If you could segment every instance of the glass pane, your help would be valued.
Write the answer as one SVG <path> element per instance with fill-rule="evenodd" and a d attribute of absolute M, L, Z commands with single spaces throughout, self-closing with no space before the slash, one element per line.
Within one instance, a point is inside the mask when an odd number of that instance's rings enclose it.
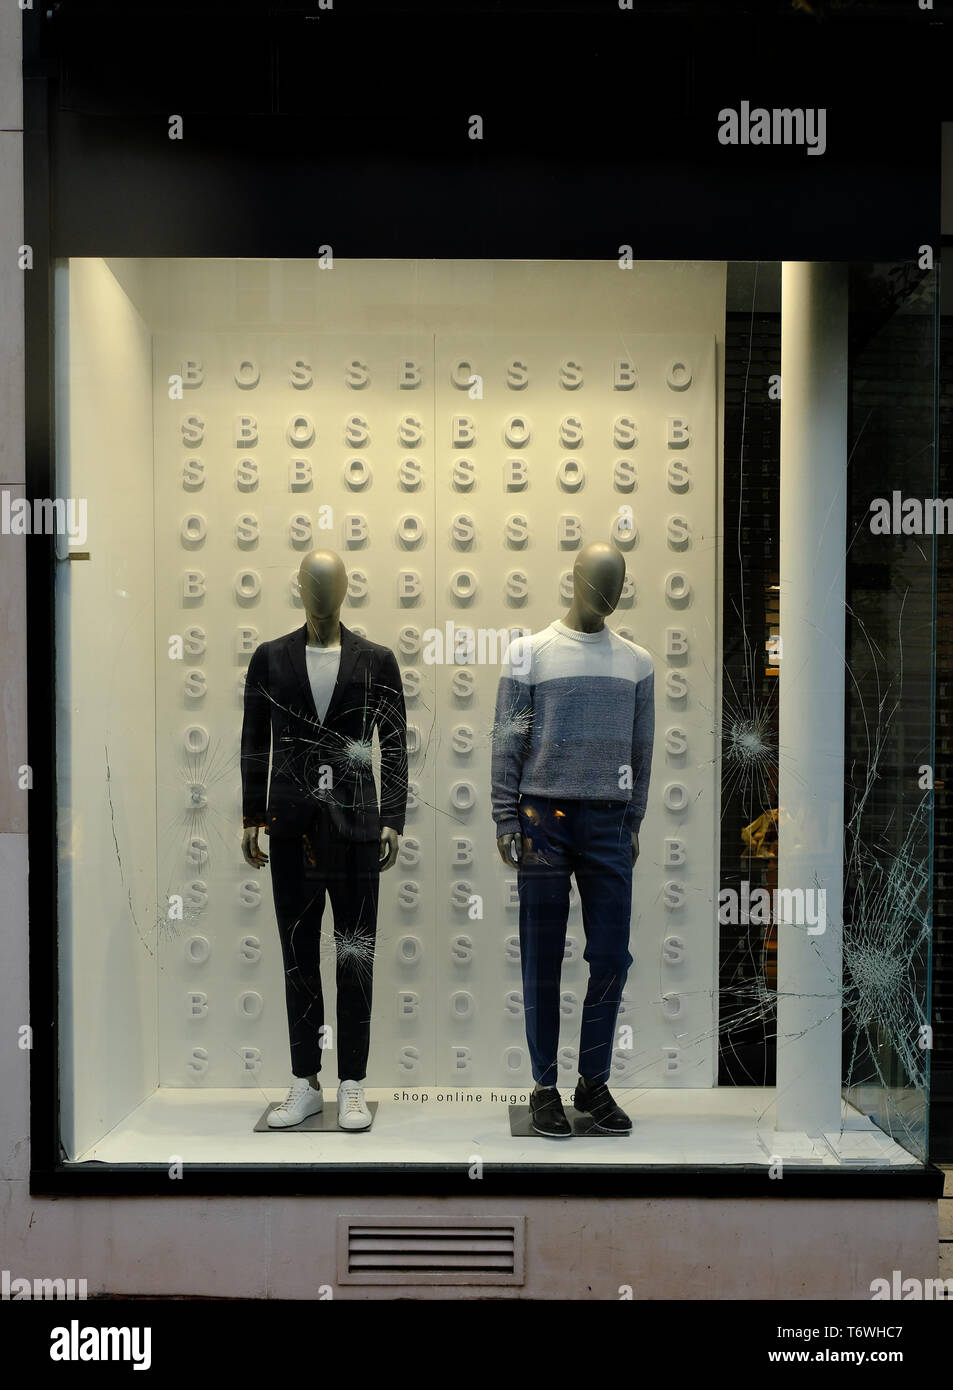
<path fill-rule="evenodd" d="M 60 494 L 83 500 L 84 534 L 63 541 L 57 573 L 62 1139 L 79 1161 L 299 1162 L 307 1162 L 459 1164 L 462 1147 L 502 1163 L 766 1163 L 782 1148 L 792 1162 L 894 1164 L 925 1158 L 928 1078 L 934 534 L 892 524 L 903 498 L 935 497 L 934 278 L 866 264 L 838 268 L 843 455 L 831 454 L 843 527 L 800 530 L 781 497 L 812 500 L 782 442 L 797 416 L 795 359 L 831 305 L 781 301 L 787 266 L 759 263 L 129 261 L 74 258 L 56 270 L 57 471 Z M 805 621 L 785 577 L 817 559 L 845 589 L 825 659 L 844 672 L 844 736 L 818 780 L 844 787 L 844 892 L 818 917 L 823 854 L 837 862 L 837 841 L 811 827 L 819 858 L 790 902 L 814 905 L 793 923 L 780 912 L 796 841 L 783 791 L 812 783 L 824 721 L 792 739 L 781 689 Z M 590 1133 L 569 1151 L 533 1132 L 527 1108 L 534 1081 L 555 1082 L 581 1136 L 593 1118 L 571 1112 L 579 1074 L 607 1083 L 636 1126 L 628 1139 Z M 277 1134 L 267 1120 L 289 1087 L 321 1068 L 324 1114 Z M 374 1124 L 358 1155 L 336 1129 L 338 1081 L 361 1082 Z M 602 542 L 620 579 L 598 626 L 580 625 L 594 551 Z M 342 564 L 341 648 L 308 587 Z M 821 1065 L 834 1117 L 819 1136 L 801 1105 Z M 395 863 L 375 872 L 385 829 L 401 833 Z M 504 680 L 525 637 L 533 654 L 523 682 Z M 503 863 L 516 827 L 529 859 Z M 886 534 L 871 524 L 885 498 Z M 804 690 L 816 699 L 823 661 Z M 831 1025 L 844 1034 L 840 1071 Z"/>

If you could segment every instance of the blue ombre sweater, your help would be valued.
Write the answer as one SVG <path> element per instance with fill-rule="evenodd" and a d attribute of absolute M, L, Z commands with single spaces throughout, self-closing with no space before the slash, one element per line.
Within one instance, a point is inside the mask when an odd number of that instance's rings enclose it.
<path fill-rule="evenodd" d="M 629 800 L 628 824 L 637 831 L 645 814 L 654 740 L 654 667 L 648 651 L 604 628 L 596 633 L 575 632 L 558 619 L 539 632 L 513 640 L 504 655 L 496 702 L 492 756 L 492 813 L 499 835 L 520 830 L 517 809 L 519 793 L 567 799 Z"/>

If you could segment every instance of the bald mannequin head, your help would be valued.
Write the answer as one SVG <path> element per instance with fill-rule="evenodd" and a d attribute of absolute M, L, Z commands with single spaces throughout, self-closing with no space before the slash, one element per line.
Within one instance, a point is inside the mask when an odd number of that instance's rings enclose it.
<path fill-rule="evenodd" d="M 615 610 L 621 595 L 626 573 L 625 561 L 621 553 L 609 543 L 600 541 L 585 546 L 577 555 L 573 568 L 573 582 L 574 596 L 570 611 L 573 617 L 580 620 L 584 630 L 592 630 L 590 624 L 601 627 L 603 618 Z"/>
<path fill-rule="evenodd" d="M 316 550 L 305 556 L 301 563 L 298 574 L 301 599 L 309 620 L 314 627 L 337 618 L 347 592 L 348 583 L 346 569 L 340 557 L 334 551 Z"/>

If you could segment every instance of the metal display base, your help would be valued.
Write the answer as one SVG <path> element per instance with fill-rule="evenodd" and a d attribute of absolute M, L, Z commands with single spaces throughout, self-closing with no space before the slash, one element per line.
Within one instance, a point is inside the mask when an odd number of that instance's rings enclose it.
<path fill-rule="evenodd" d="M 564 1138 L 583 1137 L 625 1139 L 631 1136 L 632 1130 L 628 1134 L 614 1135 L 596 1128 L 590 1115 L 579 1112 L 572 1106 L 566 1105 L 564 1111 L 567 1119 L 572 1127 L 573 1134 Z M 556 1137 L 540 1135 L 532 1128 L 530 1107 L 512 1105 L 508 1107 L 511 1135 L 515 1137 L 539 1139 L 553 1139 L 554 1143 L 561 1141 Z"/>
<path fill-rule="evenodd" d="M 279 1102 L 270 1103 L 254 1126 L 253 1131 L 277 1135 L 303 1133 L 334 1133 L 365 1134 L 371 1131 L 379 1102 L 375 1101 L 365 1102 L 371 1114 L 371 1125 L 362 1130 L 345 1130 L 340 1128 L 337 1121 L 337 1102 L 326 1099 L 324 1109 L 291 1127 L 271 1128 L 267 1125 L 267 1117 Z"/>

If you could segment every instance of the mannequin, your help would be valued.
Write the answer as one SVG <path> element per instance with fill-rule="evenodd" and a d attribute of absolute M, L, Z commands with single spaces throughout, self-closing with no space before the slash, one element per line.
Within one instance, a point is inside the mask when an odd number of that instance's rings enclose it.
<path fill-rule="evenodd" d="M 573 567 L 573 599 L 565 619 L 511 643 L 505 655 L 497 696 L 492 764 L 492 805 L 499 854 L 509 868 L 516 864 L 520 906 L 520 950 L 526 1032 L 536 1086 L 530 1097 L 531 1124 L 537 1133 L 560 1138 L 572 1135 L 556 1086 L 561 972 L 569 907 L 570 875 L 574 873 L 581 900 L 589 978 L 582 1016 L 575 1109 L 591 1116 L 593 1127 L 606 1134 L 629 1134 L 632 1122 L 607 1091 L 613 1041 L 622 992 L 632 960 L 629 950 L 632 874 L 639 852 L 638 832 L 645 812 L 654 737 L 654 672 L 650 653 L 607 629 L 604 620 L 618 605 L 625 577 L 625 559 L 611 545 L 598 541 L 580 551 Z"/>
<path fill-rule="evenodd" d="M 338 1092 L 338 1125 L 344 1129 L 368 1129 L 371 1122 L 362 1087 L 368 1057 L 379 874 L 395 864 L 407 801 L 406 715 L 400 674 L 393 652 L 346 629 L 339 617 L 348 582 L 344 564 L 334 551 L 313 551 L 302 560 L 298 581 L 307 622 L 299 630 L 259 645 L 252 656 L 246 677 L 241 756 L 243 800 L 242 854 L 256 870 L 269 863 L 284 966 L 293 1081 L 285 1100 L 268 1114 L 269 1128 L 289 1128 L 324 1108 L 319 1076 L 325 1034 L 320 965 L 320 931 L 326 896 L 331 898 L 336 953 Z M 372 771 L 372 737 L 376 726 L 381 746 L 381 806 Z M 269 834 L 270 856 L 259 847 L 260 828 Z"/>

